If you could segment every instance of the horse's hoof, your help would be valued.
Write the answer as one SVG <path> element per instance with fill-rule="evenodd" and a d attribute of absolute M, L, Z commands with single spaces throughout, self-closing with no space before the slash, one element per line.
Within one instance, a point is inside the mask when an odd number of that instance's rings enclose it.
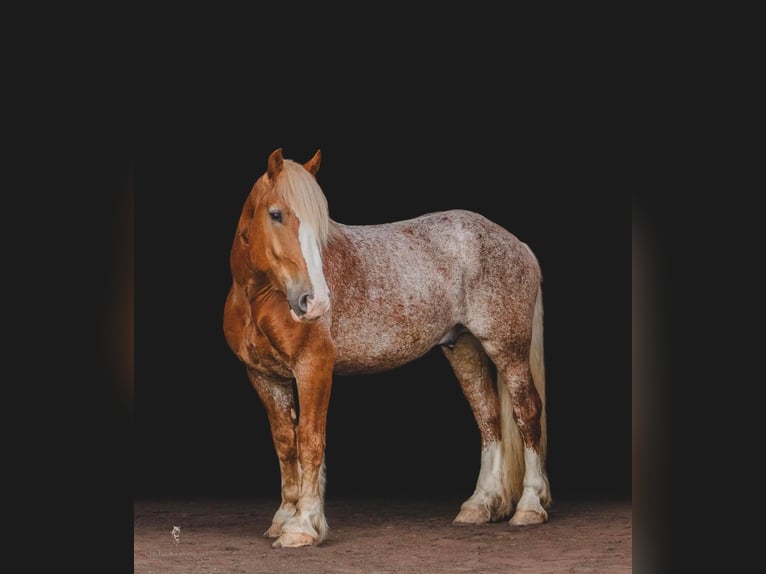
<path fill-rule="evenodd" d="M 544 523 L 548 517 L 547 513 L 541 508 L 540 510 L 522 509 L 517 509 L 517 510 L 509 522 L 510 525 L 521 526 Z"/>
<path fill-rule="evenodd" d="M 312 545 L 314 543 L 314 539 L 310 535 L 297 532 L 283 532 L 276 541 L 272 544 L 272 548 L 278 548 L 299 547 Z"/>
<path fill-rule="evenodd" d="M 453 524 L 459 525 L 478 524 L 483 524 L 491 521 L 490 512 L 483 506 L 463 506 L 457 516 L 453 521 Z"/>
<path fill-rule="evenodd" d="M 277 524 L 272 524 L 268 530 L 264 532 L 264 536 L 268 538 L 276 538 L 280 536 L 281 532 L 281 526 Z"/>

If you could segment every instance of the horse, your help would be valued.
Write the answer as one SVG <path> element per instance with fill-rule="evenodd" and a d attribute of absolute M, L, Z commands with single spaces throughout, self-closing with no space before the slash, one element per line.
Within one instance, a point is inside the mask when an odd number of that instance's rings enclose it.
<path fill-rule="evenodd" d="M 516 508 L 508 524 L 520 526 L 546 522 L 552 499 L 546 467 L 545 377 L 543 347 L 542 273 L 533 250 L 504 228 L 477 213 L 459 209 L 431 212 L 411 219 L 371 225 L 345 225 L 330 218 L 327 199 L 316 178 L 321 161 L 320 149 L 304 164 L 284 157 L 282 147 L 268 155 L 265 172 L 256 180 L 242 208 L 230 252 L 231 286 L 224 305 L 223 330 L 228 347 L 245 366 L 247 377 L 265 407 L 281 474 L 281 501 L 264 536 L 274 539 L 272 548 L 321 545 L 329 533 L 324 509 L 326 422 L 333 377 L 384 372 L 416 360 L 438 345 L 443 351 L 472 410 L 481 435 L 480 468 L 474 492 L 461 506 L 454 524 L 479 524 L 504 520 Z"/>

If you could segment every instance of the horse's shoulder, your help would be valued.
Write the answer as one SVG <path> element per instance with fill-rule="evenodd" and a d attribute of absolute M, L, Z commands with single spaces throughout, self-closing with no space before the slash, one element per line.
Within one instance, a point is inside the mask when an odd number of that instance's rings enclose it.
<path fill-rule="evenodd" d="M 235 354 L 244 360 L 245 346 L 245 331 L 250 322 L 250 306 L 243 289 L 234 282 L 230 289 L 224 306 L 223 325 L 224 335 L 228 345 Z"/>

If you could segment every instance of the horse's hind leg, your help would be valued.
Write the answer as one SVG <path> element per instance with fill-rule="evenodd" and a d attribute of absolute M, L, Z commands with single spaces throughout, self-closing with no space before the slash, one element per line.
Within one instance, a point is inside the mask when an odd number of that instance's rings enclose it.
<path fill-rule="evenodd" d="M 264 535 L 271 538 L 280 537 L 284 523 L 295 515 L 299 496 L 300 480 L 297 462 L 296 428 L 297 424 L 293 390 L 291 382 L 277 382 L 263 377 L 255 371 L 248 368 L 247 373 L 252 385 L 257 392 L 266 410 L 281 471 L 281 503 Z"/>
<path fill-rule="evenodd" d="M 540 395 L 535 386 L 530 367 L 528 348 L 521 344 L 511 347 L 510 351 L 497 354 L 487 349 L 498 369 L 499 379 L 505 382 L 511 398 L 512 413 L 523 444 L 524 471 L 520 497 L 510 524 L 515 525 L 525 525 L 545 522 L 549 516 L 544 508 L 549 506 L 551 501 L 549 482 L 544 468 L 545 456 L 542 415 L 544 406 Z M 520 490 L 517 485 L 512 485 L 512 491 Z"/>
<path fill-rule="evenodd" d="M 475 490 L 471 497 L 462 504 L 461 509 L 454 522 L 458 524 L 478 524 L 501 519 L 510 513 L 511 502 L 503 485 L 503 453 L 501 443 L 500 406 L 496 385 L 493 380 L 488 357 L 475 337 L 468 332 L 464 332 L 456 340 L 453 347 L 443 347 L 444 353 L 451 365 L 474 414 L 481 436 L 481 464 Z"/>

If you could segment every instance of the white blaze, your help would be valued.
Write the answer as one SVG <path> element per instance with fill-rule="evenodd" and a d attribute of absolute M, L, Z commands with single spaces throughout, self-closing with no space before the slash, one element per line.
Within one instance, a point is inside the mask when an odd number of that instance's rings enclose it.
<path fill-rule="evenodd" d="M 305 315 L 306 320 L 316 318 L 329 311 L 330 306 L 329 295 L 329 290 L 323 273 L 323 269 L 320 251 L 318 242 L 313 230 L 306 226 L 299 224 L 299 240 L 302 252 L 307 268 L 313 292 L 313 298 L 309 299 L 308 304 L 308 309 Z"/>

